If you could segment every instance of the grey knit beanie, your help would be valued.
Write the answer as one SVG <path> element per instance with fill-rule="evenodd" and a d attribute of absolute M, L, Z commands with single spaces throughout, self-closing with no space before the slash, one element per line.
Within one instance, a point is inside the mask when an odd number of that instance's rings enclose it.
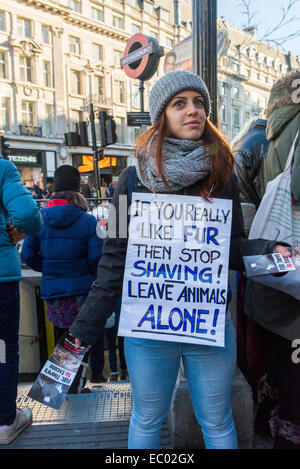
<path fill-rule="evenodd" d="M 176 70 L 168 73 L 161 77 L 155 84 L 150 92 L 149 101 L 150 114 L 152 125 L 156 122 L 163 111 L 173 96 L 183 90 L 194 90 L 199 92 L 203 96 L 206 115 L 208 118 L 210 111 L 210 98 L 208 90 L 203 80 L 196 74 L 183 70 Z"/>

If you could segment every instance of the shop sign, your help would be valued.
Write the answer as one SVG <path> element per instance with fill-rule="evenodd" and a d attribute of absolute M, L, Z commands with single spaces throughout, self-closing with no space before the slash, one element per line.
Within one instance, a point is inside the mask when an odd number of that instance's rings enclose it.
<path fill-rule="evenodd" d="M 9 155 L 9 160 L 18 165 L 33 166 L 37 166 L 38 164 L 38 157 L 34 155 Z"/>
<path fill-rule="evenodd" d="M 161 47 L 156 39 L 150 36 L 146 36 L 141 33 L 137 33 L 130 38 L 126 45 L 123 57 L 120 60 L 120 65 L 128 77 L 145 81 L 151 78 L 157 70 L 160 58 L 164 52 L 162 47 Z"/>
<path fill-rule="evenodd" d="M 147 125 L 151 125 L 150 112 L 127 112 L 127 126 L 136 126 Z"/>

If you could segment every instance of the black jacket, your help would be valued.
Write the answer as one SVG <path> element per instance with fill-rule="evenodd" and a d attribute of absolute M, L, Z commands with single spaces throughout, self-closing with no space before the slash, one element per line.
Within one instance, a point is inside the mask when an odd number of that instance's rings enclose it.
<path fill-rule="evenodd" d="M 246 203 L 251 203 L 255 205 L 257 210 L 264 192 L 264 161 L 267 155 L 269 146 L 269 142 L 266 137 L 266 128 L 267 120 L 259 118 L 251 124 L 246 134 L 242 135 L 240 139 L 234 143 L 232 149 L 234 156 L 234 172 L 238 179 L 240 194 L 240 201 Z"/>
<path fill-rule="evenodd" d="M 123 275 L 124 271 L 128 238 L 119 232 L 119 215 L 127 216 L 127 227 L 129 222 L 128 206 L 121 207 L 119 196 L 128 194 L 128 188 L 131 168 L 126 168 L 120 176 L 112 203 L 116 209 L 116 229 L 117 237 L 107 237 L 104 243 L 102 256 L 98 265 L 97 279 L 93 284 L 86 300 L 70 330 L 71 334 L 87 344 L 93 344 L 96 340 L 101 328 L 103 328 L 107 318 L 112 314 L 117 300 L 122 294 Z M 233 200 L 232 226 L 229 265 L 230 269 L 244 271 L 243 255 L 250 255 L 270 253 L 276 243 L 265 240 L 249 240 L 245 238 L 243 219 L 239 196 L 237 178 L 233 175 L 222 197 Z M 192 195 L 199 192 L 199 182 L 193 186 L 179 192 L 177 194 Z M 149 192 L 136 178 L 135 191 L 140 192 Z"/>

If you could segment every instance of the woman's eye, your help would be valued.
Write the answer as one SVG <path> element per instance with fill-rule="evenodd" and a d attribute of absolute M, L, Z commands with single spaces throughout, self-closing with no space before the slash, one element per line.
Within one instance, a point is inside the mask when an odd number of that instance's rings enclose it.
<path fill-rule="evenodd" d="M 175 101 L 173 105 L 177 107 L 179 107 L 183 105 L 185 103 L 181 100 L 177 100 L 179 101 Z"/>
<path fill-rule="evenodd" d="M 195 105 L 200 108 L 203 108 L 204 106 L 204 102 L 201 100 L 197 100 L 196 102 L 195 100 Z"/>

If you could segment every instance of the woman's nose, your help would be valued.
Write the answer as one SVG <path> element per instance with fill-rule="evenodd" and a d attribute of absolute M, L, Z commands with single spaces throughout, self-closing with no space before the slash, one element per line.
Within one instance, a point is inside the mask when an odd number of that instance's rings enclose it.
<path fill-rule="evenodd" d="M 188 104 L 188 106 L 187 110 L 188 114 L 196 114 L 198 110 L 194 103 L 192 103 L 192 102 Z"/>

